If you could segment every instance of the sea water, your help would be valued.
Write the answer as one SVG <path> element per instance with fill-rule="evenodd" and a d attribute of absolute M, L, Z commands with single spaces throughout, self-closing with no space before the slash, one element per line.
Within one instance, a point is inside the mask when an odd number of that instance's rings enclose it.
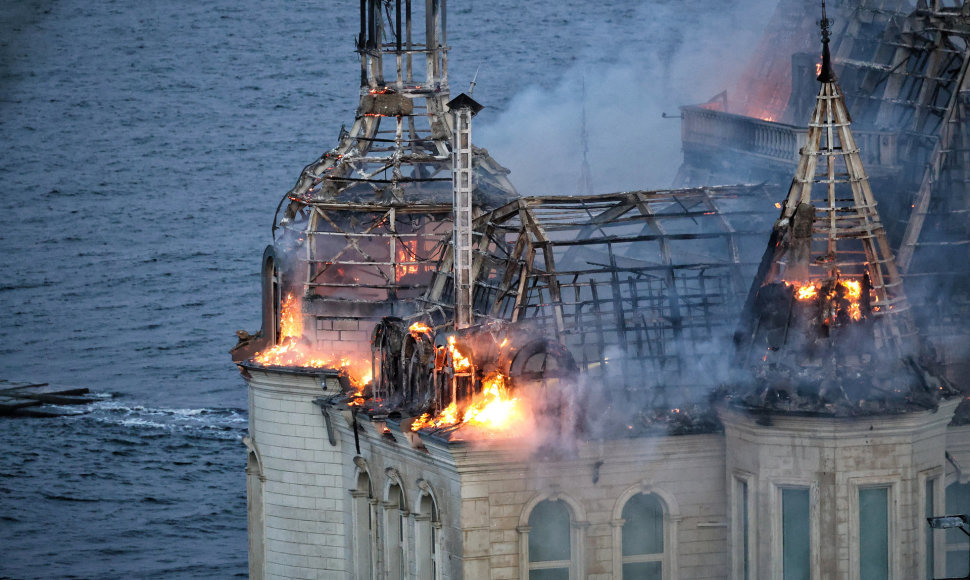
<path fill-rule="evenodd" d="M 246 387 L 227 354 L 238 329 L 259 330 L 259 257 L 271 238 L 272 213 L 303 167 L 336 144 L 341 125 L 353 123 L 360 74 L 354 43 L 359 8 L 353 0 L 271 2 L 265 1 L 19 0 L 0 5 L 0 378 L 88 388 L 101 399 L 58 419 L 0 419 L 0 578 L 230 578 L 247 574 L 245 481 Z M 661 120 L 660 112 L 712 97 L 717 82 L 679 59 L 713 28 L 730 38 L 759 25 L 752 1 L 451 0 L 448 19 L 452 94 L 466 89 L 479 70 L 474 97 L 487 107 L 476 120 L 476 141 L 509 168 L 522 194 L 569 192 L 541 190 L 553 171 L 567 184 L 578 181 L 581 156 L 578 108 L 562 109 L 563 102 L 586 104 L 593 176 L 602 190 L 670 182 L 679 150 L 677 120 Z M 627 163 L 638 170 L 661 153 L 643 147 L 663 141 L 663 166 L 646 174 L 605 168 L 620 128 L 631 128 L 633 137 L 622 144 Z M 553 140 L 574 144 L 568 151 L 544 157 L 536 139 L 554 153 Z M 641 117 L 665 124 L 660 134 L 633 125 Z M 523 119 L 545 119 L 531 135 L 517 133 Z M 709 58 L 724 58 L 716 46 L 702 45 Z M 606 108 L 622 95 L 622 111 Z M 687 80 L 712 81 L 695 89 Z"/>

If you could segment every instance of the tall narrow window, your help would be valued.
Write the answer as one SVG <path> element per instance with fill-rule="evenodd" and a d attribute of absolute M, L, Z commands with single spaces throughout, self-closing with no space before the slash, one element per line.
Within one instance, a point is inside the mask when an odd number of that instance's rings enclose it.
<path fill-rule="evenodd" d="M 392 485 L 388 491 L 388 499 L 385 505 L 386 527 L 385 541 L 386 545 L 386 579 L 391 580 L 403 580 L 406 576 L 406 561 L 404 551 L 406 513 L 404 495 L 399 485 Z"/>
<path fill-rule="evenodd" d="M 859 554 L 860 580 L 889 580 L 889 487 L 859 488 Z"/>
<path fill-rule="evenodd" d="M 968 553 L 970 553 L 970 546 L 968 546 L 968 536 L 959 529 L 949 529 L 945 531 L 946 547 L 946 577 L 965 577 L 970 575 L 970 562 L 968 562 Z M 970 514 L 970 483 L 965 484 L 953 483 L 946 488 L 946 514 Z"/>
<path fill-rule="evenodd" d="M 357 573 L 357 578 L 370 578 L 374 577 L 373 566 L 373 555 L 374 529 L 371 505 L 372 497 L 369 476 L 363 472 L 359 475 L 356 489 L 352 493 L 354 510 L 353 514 L 354 538 L 354 554 L 355 558 L 354 567 Z"/>
<path fill-rule="evenodd" d="M 935 539 L 933 530 L 927 526 L 924 527 L 925 539 L 924 551 L 925 557 L 925 576 L 926 580 L 933 580 L 935 577 Z M 933 517 L 935 514 L 934 502 L 935 504 L 935 494 L 936 478 L 928 478 L 925 482 L 924 505 L 924 523 L 926 518 Z"/>
<path fill-rule="evenodd" d="M 811 580 L 810 512 L 809 488 L 783 488 L 782 493 L 782 550 L 783 580 Z"/>
<path fill-rule="evenodd" d="M 622 575 L 625 580 L 633 579 L 642 580 L 662 580 L 663 574 L 664 530 L 663 507 L 655 495 L 640 493 L 632 497 L 625 505 L 622 512 L 623 525 L 622 530 Z"/>
<path fill-rule="evenodd" d="M 571 535 L 570 514 L 565 504 L 561 501 L 544 500 L 535 506 L 529 516 L 528 550 L 529 572 L 529 580 L 570 580 L 571 554 Z"/>
<path fill-rule="evenodd" d="M 749 490 L 747 480 L 735 478 L 735 508 L 733 533 L 734 537 L 734 556 L 735 568 L 734 577 L 743 580 L 752 580 L 751 573 L 750 517 Z"/>
<path fill-rule="evenodd" d="M 429 494 L 424 494 L 421 498 L 418 505 L 418 513 L 415 518 L 416 523 L 415 536 L 416 566 L 418 580 L 438 580 L 438 530 L 440 525 L 437 509 L 433 497 Z"/>
<path fill-rule="evenodd" d="M 250 564 L 249 575 L 252 580 L 262 580 L 264 573 L 262 565 L 264 558 L 264 534 L 265 528 L 264 519 L 263 480 L 262 470 L 255 452 L 249 451 L 246 471 L 247 475 L 248 516 Z"/>

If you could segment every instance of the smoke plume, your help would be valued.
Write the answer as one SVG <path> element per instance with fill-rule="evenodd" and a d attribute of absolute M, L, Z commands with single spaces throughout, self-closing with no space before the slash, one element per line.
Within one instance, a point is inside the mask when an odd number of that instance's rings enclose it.
<path fill-rule="evenodd" d="M 476 140 L 512 171 L 511 178 L 523 195 L 577 192 L 583 156 L 582 129 L 584 107 L 592 179 L 595 193 L 669 187 L 681 162 L 679 119 L 663 118 L 661 114 L 679 115 L 678 106 L 706 101 L 733 83 L 747 64 L 775 3 L 771 0 L 758 0 L 750 2 L 701 2 L 689 7 L 680 2 L 652 2 L 639 6 L 630 24 L 602 23 L 610 31 L 595 34 L 598 38 L 613 38 L 611 45 L 593 47 L 551 88 L 531 86 L 513 98 L 496 121 L 476 127 Z"/>

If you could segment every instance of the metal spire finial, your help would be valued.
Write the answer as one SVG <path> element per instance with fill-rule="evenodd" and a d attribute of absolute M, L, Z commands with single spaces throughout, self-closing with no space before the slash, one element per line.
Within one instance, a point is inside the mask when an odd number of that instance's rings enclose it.
<path fill-rule="evenodd" d="M 831 25 L 833 21 L 827 18 L 825 0 L 822 0 L 822 18 L 819 23 L 821 27 L 821 34 L 823 47 L 821 68 L 817 80 L 824 83 L 833 82 L 837 79 L 832 67 L 829 45 L 831 34 Z"/>

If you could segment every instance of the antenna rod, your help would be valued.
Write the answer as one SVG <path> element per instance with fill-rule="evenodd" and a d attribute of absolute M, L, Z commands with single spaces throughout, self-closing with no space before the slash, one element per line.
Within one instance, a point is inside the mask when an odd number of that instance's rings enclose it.
<path fill-rule="evenodd" d="M 473 95 L 474 89 L 477 83 L 477 78 L 479 74 L 480 69 L 480 65 L 479 65 L 473 78 L 470 84 L 468 95 L 471 96 Z"/>

